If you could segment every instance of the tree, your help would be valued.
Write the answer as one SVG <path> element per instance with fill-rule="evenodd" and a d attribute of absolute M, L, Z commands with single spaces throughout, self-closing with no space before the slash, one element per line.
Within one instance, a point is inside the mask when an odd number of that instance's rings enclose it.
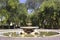
<path fill-rule="evenodd" d="M 38 14 L 33 13 L 32 15 L 31 13 L 31 18 L 30 18 L 32 22 L 32 26 L 39 26 L 39 19 L 37 15 Z"/>
<path fill-rule="evenodd" d="M 38 16 L 40 19 L 40 24 L 38 25 L 43 25 L 43 27 L 50 28 L 57 28 L 58 26 L 58 15 L 59 13 L 57 12 L 58 8 L 57 10 L 58 6 L 57 6 L 60 2 L 58 2 L 55 0 L 46 0 L 48 1 L 44 1 L 40 7 L 40 12 L 38 13 L 39 15 Z M 57 3 L 58 3 L 58 4 L 57 5 Z M 41 22 L 42 22 L 42 23 L 41 24 Z"/>
<path fill-rule="evenodd" d="M 8 11 L 5 9 L 1 9 L 0 12 L 0 26 L 3 25 L 5 25 L 6 24 L 9 17 L 10 16 Z"/>
<path fill-rule="evenodd" d="M 15 0 L 8 0 L 7 5 L 7 9 L 10 13 L 10 16 L 8 20 L 9 23 L 12 22 L 16 24 L 21 23 L 22 25 L 26 25 L 26 20 L 27 14 L 27 10 L 25 6 L 25 4 L 20 4 L 18 0 L 17 1 Z"/>
<path fill-rule="evenodd" d="M 21 4 L 19 3 L 19 0 L 0 0 L 1 3 L 3 2 L 3 3 L 6 3 L 6 6 L 4 8 L 1 8 L 1 10 L 0 10 L 1 12 L 0 12 L 0 15 L 2 17 L 2 16 L 5 17 L 5 16 L 9 18 L 4 19 L 4 23 L 6 24 L 7 23 L 10 24 L 11 22 L 14 23 L 18 25 L 19 24 L 20 25 L 21 24 L 21 26 L 25 26 L 26 25 L 26 23 L 27 22 L 26 19 L 27 19 L 27 8 L 26 8 L 25 4 Z M 4 13 L 7 13 L 4 15 Z M 19 23 L 21 23 L 19 24 Z M 3 5 L 2 6 L 3 6 Z M 1 10 L 2 10 L 2 11 Z M 6 12 L 5 12 L 6 11 Z M 2 18 L 1 18 L 2 19 Z"/>
<path fill-rule="evenodd" d="M 19 1 L 17 0 L 8 0 L 7 4 L 9 4 L 6 6 L 10 7 L 11 10 L 14 9 L 12 10 L 17 9 L 18 5 L 19 5 Z"/>
<path fill-rule="evenodd" d="M 27 14 L 27 9 L 25 5 L 26 4 L 19 4 L 19 6 L 17 10 L 18 14 L 17 14 L 20 20 L 21 26 L 25 26 L 23 25 L 27 26 L 26 25 Z"/>

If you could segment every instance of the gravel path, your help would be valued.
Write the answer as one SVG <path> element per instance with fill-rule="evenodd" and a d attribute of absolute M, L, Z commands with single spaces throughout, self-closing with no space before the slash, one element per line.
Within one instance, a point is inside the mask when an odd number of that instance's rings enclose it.
<path fill-rule="evenodd" d="M 4 37 L 0 37 L 0 40 L 60 40 L 60 36 L 55 36 L 57 37 L 52 37 L 48 38 L 44 37 L 45 38 L 41 37 L 43 38 L 14 38 Z"/>
<path fill-rule="evenodd" d="M 60 35 L 58 36 L 51 37 L 47 37 L 35 38 L 17 38 L 5 37 L 0 37 L 0 40 L 60 40 Z M 19 31 L 21 29 L 16 30 L 15 28 L 13 31 Z M 0 32 L 5 31 L 7 31 L 7 30 L 0 30 Z M 60 32 L 60 30 L 52 30 L 55 31 Z M 9 30 L 8 31 L 12 31 L 13 30 Z M 44 28 L 43 30 L 45 30 Z M 42 29 L 41 28 L 41 30 L 42 30 Z"/>

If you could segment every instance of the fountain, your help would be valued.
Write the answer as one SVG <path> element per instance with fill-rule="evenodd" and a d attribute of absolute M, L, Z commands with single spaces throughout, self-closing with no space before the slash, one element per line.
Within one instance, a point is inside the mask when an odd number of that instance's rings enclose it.
<path fill-rule="evenodd" d="M 28 26 L 24 27 L 19 27 L 25 31 L 23 32 L 26 32 L 28 34 L 32 33 L 34 30 L 40 28 L 37 26 L 33 27 L 35 26 L 30 26 L 33 24 L 30 22 L 27 23 Z"/>

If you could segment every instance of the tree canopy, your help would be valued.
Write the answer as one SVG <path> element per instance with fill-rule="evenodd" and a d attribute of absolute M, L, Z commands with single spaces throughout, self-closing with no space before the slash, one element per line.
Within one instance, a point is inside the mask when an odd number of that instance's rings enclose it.
<path fill-rule="evenodd" d="M 31 20 L 32 26 L 38 26 L 42 28 L 58 28 L 60 25 L 60 0 L 34 0 L 36 1 L 32 0 L 27 0 L 26 3 L 20 3 L 19 0 L 0 0 L 0 23 L 2 24 L 6 24 L 6 23 L 10 24 L 11 22 L 17 24 L 15 25 L 26 26 L 28 25 L 26 24 L 29 20 L 30 22 Z M 35 11 L 31 14 L 28 14 L 27 10 L 28 12 L 28 9 L 32 9 Z"/>

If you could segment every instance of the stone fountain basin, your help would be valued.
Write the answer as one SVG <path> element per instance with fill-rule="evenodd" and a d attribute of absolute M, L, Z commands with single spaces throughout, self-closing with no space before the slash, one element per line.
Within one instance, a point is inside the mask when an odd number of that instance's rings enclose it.
<path fill-rule="evenodd" d="M 52 37 L 59 36 L 60 34 L 60 32 L 58 32 L 54 30 L 44 30 L 37 29 L 35 30 L 34 31 L 34 32 L 30 33 L 34 35 L 35 36 L 33 37 L 38 37 L 36 36 L 35 35 L 34 33 L 45 32 L 54 32 L 58 33 L 58 34 L 50 36 L 47 36 L 43 35 L 43 37 Z M 20 33 L 21 32 L 25 33 L 24 32 L 23 30 L 16 31 L 18 30 L 13 31 L 15 30 L 10 31 L 9 29 L 9 31 L 5 30 L 5 31 L 0 32 L 0 37 L 10 37 L 8 36 L 3 35 L 4 33 L 15 32 L 17 33 L 18 31 Z M 25 36 L 21 37 L 15 37 L 9 36 L 12 38 L 28 38 L 26 37 L 23 37 Z M 30 38 L 32 37 L 28 37 L 29 38 Z M 40 37 L 39 36 L 39 38 L 40 38 Z"/>

